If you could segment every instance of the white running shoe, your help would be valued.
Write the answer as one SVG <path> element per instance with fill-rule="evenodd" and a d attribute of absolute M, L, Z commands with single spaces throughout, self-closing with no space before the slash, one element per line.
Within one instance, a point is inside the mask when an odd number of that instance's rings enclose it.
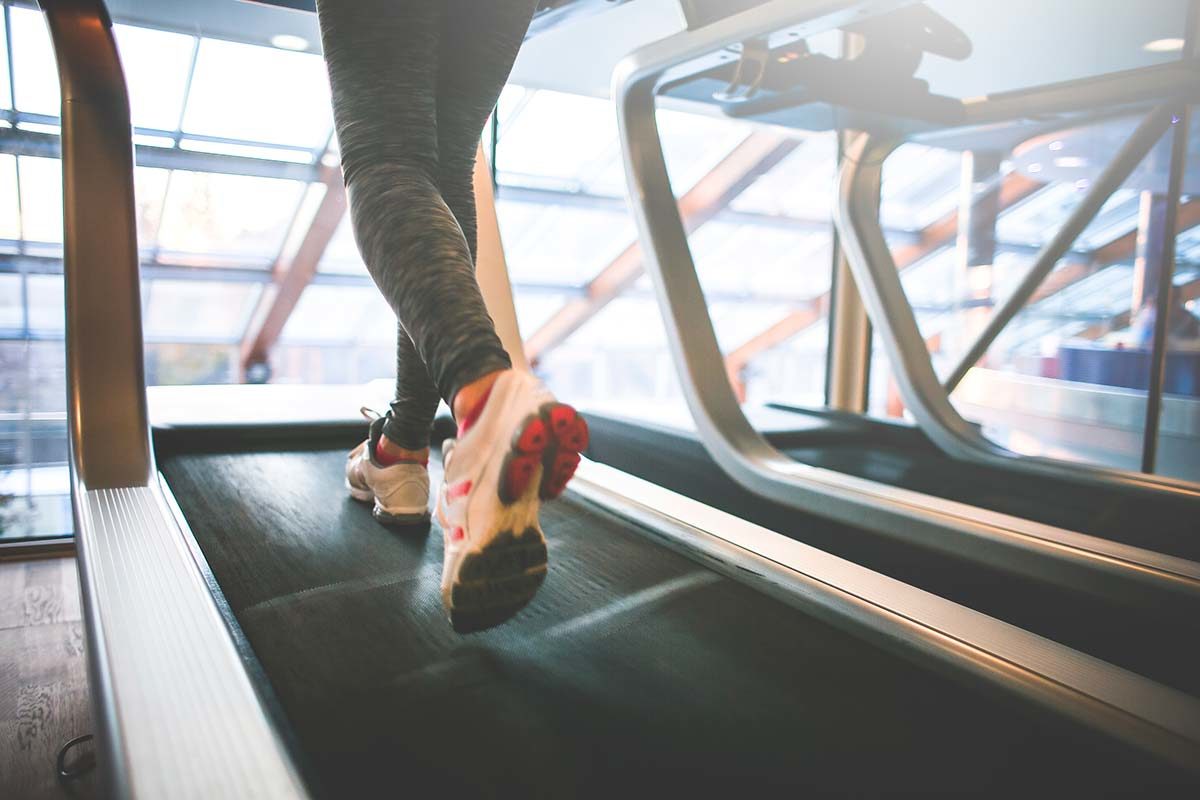
<path fill-rule="evenodd" d="M 509 369 L 496 380 L 475 419 L 464 422 L 467 430 L 443 446 L 444 481 L 438 493 L 437 514 L 445 540 L 441 598 L 455 629 L 464 632 L 492 627 L 512 616 L 531 600 L 548 572 L 546 542 L 538 520 L 539 502 L 560 496 L 573 474 L 588 443 L 587 424 L 572 407 L 561 403 L 530 373 Z"/>
<path fill-rule="evenodd" d="M 352 498 L 365 503 L 373 503 L 373 516 L 381 523 L 390 526 L 409 526 L 429 522 L 429 479 L 427 465 L 423 463 L 403 462 L 387 466 L 380 465 L 373 454 L 380 439 L 385 419 L 363 408 L 364 415 L 372 419 L 368 438 L 349 453 L 345 470 L 347 487 Z"/>

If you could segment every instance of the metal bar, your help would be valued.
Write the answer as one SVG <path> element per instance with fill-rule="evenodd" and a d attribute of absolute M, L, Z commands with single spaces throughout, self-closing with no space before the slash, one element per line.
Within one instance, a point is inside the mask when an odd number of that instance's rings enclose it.
<path fill-rule="evenodd" d="M 1155 469 L 1168 344 L 1168 326 L 1172 311 L 1171 300 L 1175 267 L 1176 239 L 1179 223 L 1180 196 L 1187 156 L 1188 136 L 1191 114 L 1190 106 L 1183 104 L 1175 117 L 1171 151 L 1170 172 L 1166 197 L 1167 209 L 1159 262 L 1157 266 L 1159 283 L 1156 299 L 1149 387 L 1148 388 L 1141 468 L 1143 472 L 1153 473 Z"/>
<path fill-rule="evenodd" d="M 826 359 L 826 377 L 825 400 L 827 407 L 860 414 L 866 410 L 868 394 L 871 335 L 870 322 L 837 233 L 830 221 L 833 237 L 833 256 L 828 323 L 829 331 Z M 846 139 L 857 134 L 851 132 L 838 131 L 838 160 L 843 159 Z"/>
<path fill-rule="evenodd" d="M 180 142 L 183 137 L 182 130 L 187 107 L 187 98 L 189 98 L 197 64 L 201 38 L 197 35 L 194 39 L 182 96 L 186 100 L 181 106 L 177 120 L 176 130 L 174 136 L 175 146 L 179 147 Z"/>
<path fill-rule="evenodd" d="M 64 192 L 64 266 L 66 290 L 68 401 L 72 458 L 78 479 L 91 489 L 146 485 L 153 473 L 144 388 L 139 280 L 129 100 L 106 11 L 101 3 L 82 0 L 43 0 L 55 49 L 62 91 L 62 157 Z"/>
<path fill-rule="evenodd" d="M 134 147 L 137 166 L 248 176 L 286 179 L 310 182 L 318 179 L 319 165 L 244 156 L 212 153 L 139 144 Z M 61 152 L 60 137 L 52 134 L 18 129 L 0 129 L 0 152 L 23 156 L 58 158 Z"/>
<path fill-rule="evenodd" d="M 993 313 L 984 329 L 967 349 L 943 384 L 947 394 L 952 392 L 971 368 L 982 358 L 998 335 L 1026 304 L 1038 287 L 1108 200 L 1161 137 L 1171 121 L 1171 109 L 1162 107 L 1148 114 L 1095 181 L 1081 202 L 1070 214 L 1051 240 L 1045 244 L 1019 284 Z"/>

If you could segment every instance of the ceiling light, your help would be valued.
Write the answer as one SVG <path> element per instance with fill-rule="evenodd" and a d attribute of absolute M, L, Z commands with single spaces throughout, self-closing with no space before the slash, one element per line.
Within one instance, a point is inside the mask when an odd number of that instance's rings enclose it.
<path fill-rule="evenodd" d="M 278 34 L 270 37 L 270 42 L 274 47 L 287 50 L 298 51 L 308 50 L 309 42 L 302 37 L 290 34 Z"/>
<path fill-rule="evenodd" d="M 1086 179 L 1082 179 L 1075 181 L 1074 185 L 1077 190 L 1083 190 L 1089 188 L 1090 182 Z"/>
<path fill-rule="evenodd" d="M 1042 169 L 1042 164 L 1036 162 L 1028 165 L 1027 170 L 1030 173 L 1039 173 Z"/>
<path fill-rule="evenodd" d="M 1144 51 L 1156 53 L 1162 53 L 1177 52 L 1183 49 L 1185 42 L 1183 38 L 1163 38 L 1147 42 L 1143 47 Z"/>
<path fill-rule="evenodd" d="M 1086 158 L 1075 156 L 1064 156 L 1053 159 L 1055 166 L 1062 168 L 1078 168 L 1087 166 L 1088 162 Z"/>
<path fill-rule="evenodd" d="M 1060 140 L 1056 140 L 1051 142 L 1048 146 L 1049 150 L 1054 151 L 1058 151 L 1063 149 L 1063 142 Z"/>

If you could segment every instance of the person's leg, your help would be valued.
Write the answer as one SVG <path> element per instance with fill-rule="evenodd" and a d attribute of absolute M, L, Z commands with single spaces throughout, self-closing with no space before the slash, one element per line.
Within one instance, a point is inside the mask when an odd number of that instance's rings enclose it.
<path fill-rule="evenodd" d="M 442 54 L 437 79 L 437 109 L 439 157 L 439 185 L 442 195 L 458 222 L 474 262 L 477 251 L 476 208 L 473 186 L 473 171 L 482 129 L 506 82 L 536 5 L 536 0 L 490 0 L 484 4 L 473 0 L 445 0 L 445 13 L 442 20 L 441 39 Z M 487 393 L 499 373 L 489 361 L 471 364 L 451 382 L 460 387 L 450 402 L 456 419 L 462 421 Z"/>
<path fill-rule="evenodd" d="M 451 400 L 463 383 L 511 364 L 493 328 L 474 277 L 470 251 L 458 222 L 442 198 L 439 185 L 437 70 L 440 65 L 471 54 L 448 53 L 439 42 L 444 4 L 415 0 L 320 0 L 318 7 L 333 92 L 335 118 L 357 243 L 369 270 L 408 333 L 441 397 Z M 407 447 L 418 443 L 406 420 L 397 418 L 393 429 Z M 469 13 L 459 20 L 464 25 L 475 24 Z"/>
<path fill-rule="evenodd" d="M 398 315 L 396 397 L 383 428 L 382 449 L 394 456 L 420 455 L 427 446 L 429 433 L 440 395 L 404 326 L 406 310 L 400 296 L 414 293 L 406 289 L 405 276 L 431 266 L 435 253 L 454 260 L 464 252 L 457 223 L 442 201 L 437 187 L 438 159 L 436 101 L 441 9 L 437 4 L 413 0 L 319 0 L 318 13 L 326 62 L 330 77 L 335 121 L 356 241 L 370 273 Z"/>

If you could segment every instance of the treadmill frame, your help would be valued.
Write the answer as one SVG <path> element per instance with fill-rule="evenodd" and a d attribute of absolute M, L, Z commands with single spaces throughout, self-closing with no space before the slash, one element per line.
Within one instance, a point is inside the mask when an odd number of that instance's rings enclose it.
<path fill-rule="evenodd" d="M 612 92 L 616 105 L 629 197 L 682 387 L 704 446 L 723 469 L 746 489 L 784 504 L 974 560 L 1083 589 L 1120 596 L 1161 594 L 1160 603 L 1179 596 L 1200 597 L 1200 563 L 1137 548 L 796 462 L 773 446 L 749 424 L 731 388 L 667 172 L 655 115 L 657 88 L 677 75 L 682 64 L 706 64 L 715 52 L 742 41 L 786 30 L 793 37 L 805 37 L 902 4 L 843 0 L 774 0 L 700 29 L 683 32 L 634 51 L 614 71 Z M 838 227 L 874 325 L 890 338 L 896 353 L 913 354 L 911 359 L 892 359 L 898 372 L 912 371 L 917 349 L 929 363 L 915 325 L 893 328 L 889 315 L 911 314 L 893 266 L 889 283 L 874 284 L 868 279 L 887 271 L 886 247 L 881 234 L 868 260 L 851 240 L 867 225 L 879 226 L 876 199 L 882 170 L 874 166 L 843 170 L 843 180 L 852 179 L 856 227 Z M 1153 70 L 1151 75 L 1120 74 L 1111 91 L 1124 99 L 1138 91 L 1179 92 L 1179 80 L 1173 71 Z M 1044 111 L 1080 108 L 1076 94 L 1051 86 L 1036 97 L 1034 110 Z M 986 101 L 971 105 L 971 114 L 982 123 L 1013 110 L 1012 99 L 1003 96 L 995 109 Z M 1145 475 L 1141 483 L 1149 490 L 1167 489 L 1199 498 L 1200 492 L 1185 484 Z M 960 445 L 953 455 L 978 460 L 977 451 Z M 960 419 L 952 434 L 966 441 L 968 425 Z M 1073 469 L 1055 465 L 1058 475 L 1079 480 Z M 1025 469 L 1025 461 L 1009 457 L 1004 465 Z M 1097 88 L 1089 85 L 1082 95 L 1092 100 Z"/>

